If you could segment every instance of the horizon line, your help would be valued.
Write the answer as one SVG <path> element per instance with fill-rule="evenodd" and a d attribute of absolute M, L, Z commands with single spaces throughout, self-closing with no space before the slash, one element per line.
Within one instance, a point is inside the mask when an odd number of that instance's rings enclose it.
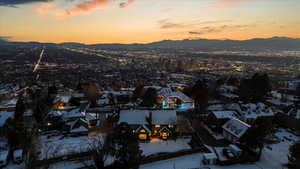
<path fill-rule="evenodd" d="M 218 39 L 214 38 L 193 38 L 175 39 L 166 39 L 154 41 L 148 42 L 135 42 L 129 43 L 111 42 L 106 42 L 100 43 L 102 42 L 96 43 L 86 43 L 77 41 L 73 41 L 55 42 L 35 41 L 18 41 L 7 39 L 2 39 L 2 40 L 13 43 L 14 42 L 19 43 L 17 42 L 24 43 L 46 43 L 55 44 L 72 43 L 76 43 L 86 45 L 92 45 L 107 44 L 111 44 L 130 45 L 138 45 L 136 44 L 144 45 L 158 42 L 167 41 L 175 41 L 194 40 L 212 40 L 227 41 L 225 40 L 232 41 L 244 41 L 258 39 L 264 39 L 281 38 L 296 39 L 300 39 L 300 37 L 281 36 L 271 36 L 269 37 L 258 37 L 242 39 L 238 39 L 222 38 Z M 1 35 L 0 38 L 1 40 Z"/>

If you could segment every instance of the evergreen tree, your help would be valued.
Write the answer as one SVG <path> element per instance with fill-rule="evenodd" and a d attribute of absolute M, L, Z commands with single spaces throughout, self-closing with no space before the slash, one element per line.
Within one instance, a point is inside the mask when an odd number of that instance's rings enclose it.
<path fill-rule="evenodd" d="M 239 94 L 241 99 L 247 101 L 253 102 L 257 102 L 264 101 L 265 98 L 271 90 L 271 83 L 269 78 L 267 74 L 261 74 L 255 73 L 251 79 L 243 79 L 239 87 Z"/>
<path fill-rule="evenodd" d="M 15 109 L 15 119 L 19 119 L 23 117 L 23 115 L 26 110 L 26 108 L 23 97 L 22 96 L 18 98 Z"/>
<path fill-rule="evenodd" d="M 141 153 L 139 149 L 139 145 L 137 137 L 132 131 L 130 127 L 127 123 L 120 123 L 115 129 L 114 135 L 113 138 L 113 142 L 115 142 L 117 148 L 116 151 L 117 163 L 120 169 L 121 168 L 138 168 L 138 163 L 141 156 Z"/>
<path fill-rule="evenodd" d="M 290 151 L 290 152 L 288 156 L 289 161 L 288 166 L 289 169 L 299 169 L 300 167 L 300 142 L 298 142 L 296 143 L 292 145 L 291 144 Z"/>
<path fill-rule="evenodd" d="M 259 118 L 255 121 L 254 125 L 251 126 L 246 133 L 241 139 L 240 141 L 249 147 L 255 149 L 259 148 L 259 151 L 258 158 L 260 158 L 264 144 L 268 141 L 268 137 L 272 135 L 275 132 L 274 127 L 272 120 L 273 119 L 267 118 Z"/>
<path fill-rule="evenodd" d="M 137 98 L 141 98 L 144 94 L 145 92 L 144 85 L 140 83 L 136 86 L 136 87 L 134 91 L 133 92 L 133 98 L 132 98 L 134 102 L 135 100 L 136 102 Z"/>
<path fill-rule="evenodd" d="M 298 100 L 296 102 L 297 105 L 300 105 L 300 83 L 299 83 L 296 89 L 296 96 Z"/>
<path fill-rule="evenodd" d="M 194 86 L 193 85 L 192 92 L 192 97 L 194 98 L 195 102 L 195 108 L 198 113 L 204 113 L 208 104 L 208 87 L 205 80 L 198 80 Z"/>
<path fill-rule="evenodd" d="M 141 106 L 150 107 L 152 107 L 157 104 L 157 93 L 156 89 L 152 88 L 148 88 L 144 96 L 143 95 L 143 100 L 141 104 Z"/>

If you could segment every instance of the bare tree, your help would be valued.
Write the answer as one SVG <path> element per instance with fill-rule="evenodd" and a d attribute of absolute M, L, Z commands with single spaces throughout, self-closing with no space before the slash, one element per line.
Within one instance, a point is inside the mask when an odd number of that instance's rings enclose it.
<path fill-rule="evenodd" d="M 110 142 L 111 138 L 110 135 L 105 135 L 107 136 L 101 135 L 98 135 L 90 137 L 89 144 L 89 150 L 92 154 L 92 159 L 96 168 L 99 169 L 103 169 L 105 165 L 105 162 L 109 156 L 111 154 L 112 150 Z"/>

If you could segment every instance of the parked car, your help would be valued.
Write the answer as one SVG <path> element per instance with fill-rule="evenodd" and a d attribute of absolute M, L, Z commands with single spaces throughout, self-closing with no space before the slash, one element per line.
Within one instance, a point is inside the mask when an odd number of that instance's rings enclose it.
<path fill-rule="evenodd" d="M 13 154 L 13 161 L 14 163 L 18 163 L 18 164 L 23 162 L 23 150 L 21 149 L 16 149 Z"/>

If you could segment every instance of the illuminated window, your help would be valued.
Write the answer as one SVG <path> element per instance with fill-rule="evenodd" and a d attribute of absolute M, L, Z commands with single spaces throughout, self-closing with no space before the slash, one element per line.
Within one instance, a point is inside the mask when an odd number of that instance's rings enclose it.
<path fill-rule="evenodd" d="M 169 128 L 173 128 L 174 126 L 175 125 L 169 124 Z"/>
<path fill-rule="evenodd" d="M 59 104 L 58 107 L 58 109 L 64 109 L 64 104 Z"/>
<path fill-rule="evenodd" d="M 160 128 L 160 125 L 158 124 L 155 125 L 156 128 Z"/>
<path fill-rule="evenodd" d="M 145 134 L 139 134 L 139 139 L 142 140 L 146 140 L 147 139 L 147 135 Z"/>
<path fill-rule="evenodd" d="M 162 131 L 161 136 L 163 139 L 167 139 L 167 138 L 169 135 L 169 133 L 167 132 L 163 132 Z"/>
<path fill-rule="evenodd" d="M 143 129 L 140 130 L 141 133 L 145 133 L 146 131 Z"/>

